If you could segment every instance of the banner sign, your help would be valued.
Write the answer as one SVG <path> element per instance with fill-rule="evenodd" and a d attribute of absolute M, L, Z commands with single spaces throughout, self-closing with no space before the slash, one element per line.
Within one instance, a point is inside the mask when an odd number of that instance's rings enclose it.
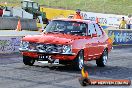
<path fill-rule="evenodd" d="M 83 19 L 88 19 L 92 21 L 96 21 L 96 18 L 98 18 L 99 23 L 102 25 L 108 26 L 119 27 L 120 21 L 122 18 L 123 17 L 125 17 L 125 20 L 128 20 L 128 17 L 124 15 L 121 15 L 109 14 L 96 13 L 90 12 L 81 12 L 81 15 L 85 18 Z M 132 20 L 131 18 L 131 22 L 132 24 Z"/>
<path fill-rule="evenodd" d="M 1 36 L 0 39 L 0 54 L 4 54 L 9 53 L 19 52 L 19 49 L 18 49 L 20 46 L 21 38 L 23 37 L 15 37 L 17 36 L 13 37 L 14 36 L 10 37 L 6 36 L 5 38 L 5 36 Z"/>
<path fill-rule="evenodd" d="M 125 45 L 129 44 L 132 44 L 132 30 L 127 30 L 123 29 L 125 30 L 108 30 L 108 36 L 113 40 L 113 44 L 116 45 L 120 45 L 127 44 Z"/>
<path fill-rule="evenodd" d="M 85 12 L 81 11 L 81 16 L 82 14 L 83 18 L 87 20 L 88 19 L 92 21 L 96 21 L 96 18 L 98 18 L 98 20 L 101 25 L 102 27 L 102 25 L 106 26 L 110 26 L 118 28 L 121 20 L 123 16 L 124 18 L 125 16 L 125 20 L 128 21 L 128 16 L 123 15 L 109 14 L 96 13 L 92 12 Z M 46 15 L 48 19 L 61 18 L 66 18 L 70 15 L 73 14 L 71 15 L 75 14 L 75 11 L 71 10 L 58 9 L 50 8 L 41 7 L 40 9 L 42 12 L 46 12 Z M 132 23 L 132 17 L 130 18 L 129 18 L 131 25 Z"/>

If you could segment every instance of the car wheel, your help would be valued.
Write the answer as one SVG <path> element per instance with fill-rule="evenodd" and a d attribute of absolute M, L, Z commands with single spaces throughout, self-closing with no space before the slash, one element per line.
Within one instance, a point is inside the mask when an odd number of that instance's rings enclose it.
<path fill-rule="evenodd" d="M 35 60 L 36 59 L 31 59 L 31 58 L 27 56 L 23 56 L 23 63 L 26 65 L 32 66 L 34 64 Z"/>
<path fill-rule="evenodd" d="M 105 67 L 108 59 L 108 51 L 105 49 L 100 58 L 96 60 L 96 63 L 98 67 Z"/>
<path fill-rule="evenodd" d="M 78 54 L 75 60 L 75 66 L 74 66 L 76 70 L 81 70 L 83 68 L 84 64 L 84 53 L 82 49 Z"/>

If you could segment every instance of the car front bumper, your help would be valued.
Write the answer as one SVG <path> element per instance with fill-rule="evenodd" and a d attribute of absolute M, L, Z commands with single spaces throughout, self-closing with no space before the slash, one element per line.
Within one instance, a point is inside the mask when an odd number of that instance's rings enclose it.
<path fill-rule="evenodd" d="M 46 52 L 42 51 L 32 50 L 27 49 L 19 48 L 19 51 L 22 52 L 27 52 L 40 54 L 53 55 L 62 55 L 73 56 L 77 55 L 74 53 L 65 53 L 53 52 Z"/>

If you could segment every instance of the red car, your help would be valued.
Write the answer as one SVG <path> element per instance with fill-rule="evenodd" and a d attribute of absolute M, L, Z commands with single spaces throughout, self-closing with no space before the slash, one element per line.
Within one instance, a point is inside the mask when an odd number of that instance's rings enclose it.
<path fill-rule="evenodd" d="M 60 64 L 70 64 L 76 68 L 78 70 L 80 70 L 84 65 L 84 61 L 95 60 L 96 60 L 96 62 L 97 66 L 104 67 L 106 64 L 108 57 L 108 53 L 111 51 L 112 47 L 112 40 L 111 40 L 100 26 L 99 24 L 87 20 L 71 19 L 56 19 L 54 20 L 53 20 L 46 26 L 44 31 L 42 34 L 38 35 L 32 35 L 34 36 L 29 35 L 23 38 L 19 49 L 22 53 L 23 57 L 23 61 L 25 65 L 33 65 L 35 61 L 35 60 L 40 61 L 47 61 L 51 63 L 54 63 L 54 61 L 58 60 Z"/>

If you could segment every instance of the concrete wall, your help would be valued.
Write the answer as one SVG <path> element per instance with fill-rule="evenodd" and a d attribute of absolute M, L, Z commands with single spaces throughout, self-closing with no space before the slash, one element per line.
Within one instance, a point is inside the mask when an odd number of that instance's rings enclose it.
<path fill-rule="evenodd" d="M 1 31 L 0 32 L 0 54 L 7 54 L 12 53 L 19 52 L 20 43 L 22 38 L 23 37 L 27 35 L 36 35 L 41 33 L 38 31 L 28 31 L 24 30 L 22 31 L 8 30 L 3 30 Z"/>
<path fill-rule="evenodd" d="M 5 29 L 16 29 L 18 21 L 18 18 L 2 17 L 0 17 L 0 30 Z M 32 19 L 21 19 L 21 24 L 22 30 L 37 30 L 36 20 Z"/>

